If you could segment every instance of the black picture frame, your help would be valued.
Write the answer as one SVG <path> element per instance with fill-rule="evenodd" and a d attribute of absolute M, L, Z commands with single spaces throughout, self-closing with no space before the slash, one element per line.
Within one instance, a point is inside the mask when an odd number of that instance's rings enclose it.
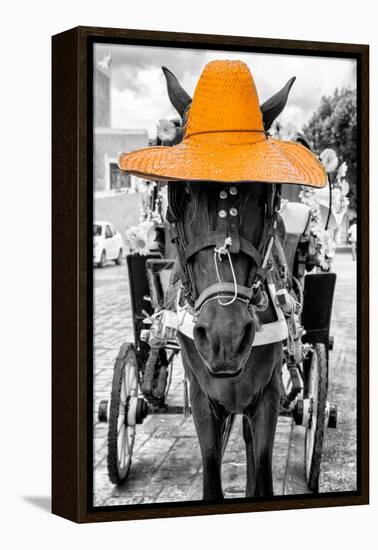
<path fill-rule="evenodd" d="M 79 523 L 199 515 L 341 506 L 368 504 L 369 497 L 369 251 L 369 47 L 365 45 L 195 34 L 87 27 L 77 27 L 52 37 L 52 228 L 53 232 L 52 249 L 52 321 L 52 513 Z M 358 476 L 357 491 L 350 493 L 274 497 L 270 499 L 245 499 L 226 501 L 220 505 L 203 502 L 140 505 L 120 507 L 94 508 L 92 504 L 92 329 L 92 195 L 92 125 L 93 95 L 92 86 L 93 44 L 101 42 L 140 45 L 213 49 L 312 56 L 354 58 L 357 62 L 358 118 L 358 205 L 359 212 L 358 291 L 358 371 L 357 376 Z"/>

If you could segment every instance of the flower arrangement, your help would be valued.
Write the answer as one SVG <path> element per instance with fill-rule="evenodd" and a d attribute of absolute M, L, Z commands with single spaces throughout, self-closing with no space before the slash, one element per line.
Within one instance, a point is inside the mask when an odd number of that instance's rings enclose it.
<path fill-rule="evenodd" d="M 299 195 L 301 201 L 309 206 L 311 212 L 310 225 L 310 234 L 314 240 L 316 258 L 321 268 L 325 270 L 329 269 L 329 259 L 334 257 L 335 245 L 333 239 L 329 231 L 324 229 L 324 225 L 321 213 L 319 196 L 313 188 L 303 187 Z"/>
<path fill-rule="evenodd" d="M 146 221 L 141 221 L 138 225 L 131 227 L 126 231 L 125 236 L 125 241 L 129 248 L 131 253 L 138 253 L 142 255 L 147 255 L 152 247 L 154 242 L 155 234 L 155 223 L 151 220 L 144 220 Z"/>
<path fill-rule="evenodd" d="M 128 229 L 124 234 L 125 243 L 128 247 L 131 253 L 146 255 L 150 253 L 152 249 L 159 248 L 159 238 L 158 225 L 162 226 L 167 208 L 168 202 L 166 186 L 159 187 L 156 181 L 151 181 L 139 179 L 136 185 L 136 191 L 142 195 L 142 202 L 140 212 L 140 220 L 138 224 Z M 157 138 L 163 142 L 173 142 L 182 128 L 176 124 L 174 120 L 160 119 L 157 126 Z"/>
<path fill-rule="evenodd" d="M 344 161 L 340 166 L 337 172 L 336 177 L 333 183 L 332 190 L 333 195 L 332 199 L 332 212 L 337 224 L 340 225 L 344 215 L 347 210 L 350 201 L 346 195 L 349 191 L 349 184 L 345 177 L 347 172 L 347 166 Z"/>
<path fill-rule="evenodd" d="M 328 269 L 330 260 L 334 257 L 336 246 L 334 230 L 329 229 L 325 229 L 325 224 L 321 212 L 320 206 L 329 207 L 328 193 L 326 197 L 322 191 L 307 187 L 303 187 L 299 195 L 301 201 L 309 206 L 311 211 L 310 228 L 310 233 L 313 237 L 315 242 L 316 255 L 320 266 L 324 269 Z M 338 158 L 334 150 L 327 148 L 320 154 L 320 158 L 328 174 L 333 174 L 338 171 L 332 178 L 333 181 L 329 181 L 332 191 L 332 202 L 331 211 L 338 226 L 340 224 L 349 204 L 349 200 L 346 196 L 349 190 L 349 184 L 345 178 L 347 171 L 347 164 L 344 162 L 339 166 Z"/>
<path fill-rule="evenodd" d="M 150 253 L 151 249 L 155 249 L 159 246 L 156 237 L 156 233 L 157 227 L 163 223 L 163 216 L 166 209 L 167 201 L 167 191 L 165 187 L 161 188 L 157 188 L 156 182 L 145 182 L 144 189 L 140 192 L 144 193 L 140 213 L 140 220 L 138 224 L 129 228 L 125 233 L 125 242 L 131 253 L 137 253 L 141 255 L 146 255 Z"/>

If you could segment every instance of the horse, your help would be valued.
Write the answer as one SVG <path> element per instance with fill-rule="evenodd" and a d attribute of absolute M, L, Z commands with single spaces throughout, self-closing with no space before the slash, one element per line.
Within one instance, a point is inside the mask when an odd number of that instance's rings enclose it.
<path fill-rule="evenodd" d="M 251 244 L 254 251 L 262 248 L 267 211 L 277 198 L 277 190 L 272 185 L 261 183 L 217 184 L 206 182 L 169 182 L 170 222 L 176 232 L 180 268 L 190 281 L 197 297 L 206 296 L 197 308 L 192 339 L 179 332 L 183 364 L 190 386 L 190 398 L 193 417 L 201 452 L 203 468 L 203 500 L 218 501 L 224 499 L 221 476 L 222 457 L 235 414 L 243 414 L 243 433 L 246 449 L 247 476 L 245 497 L 265 497 L 273 494 L 272 458 L 274 437 L 280 406 L 283 341 L 253 347 L 260 322 L 271 322 L 274 318 L 274 309 L 271 303 L 257 316 L 255 306 L 248 305 L 246 299 L 231 299 L 228 291 L 224 297 L 206 295 L 206 291 L 218 282 L 244 286 L 250 283 L 251 271 L 256 273 L 255 258 L 245 245 L 236 251 L 223 246 L 223 255 L 204 240 L 204 235 L 223 235 L 225 199 L 232 199 L 232 207 L 238 215 L 234 234 L 239 241 Z M 171 71 L 163 67 L 170 101 L 185 122 L 190 107 L 191 99 Z M 269 129 L 274 120 L 283 111 L 294 77 L 284 87 L 261 106 L 265 130 Z"/>

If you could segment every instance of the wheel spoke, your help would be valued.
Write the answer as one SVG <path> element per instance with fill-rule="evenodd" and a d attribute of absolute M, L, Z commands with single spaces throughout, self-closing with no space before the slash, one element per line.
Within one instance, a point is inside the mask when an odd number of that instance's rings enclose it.
<path fill-rule="evenodd" d="M 126 429 L 124 425 L 123 426 L 123 430 L 121 429 L 117 437 L 117 449 L 118 461 L 121 465 L 122 460 L 123 448 L 123 442 L 125 429 Z"/>
<path fill-rule="evenodd" d="M 131 361 L 128 363 L 127 374 L 127 391 L 128 395 L 132 395 L 134 387 L 135 373 L 135 365 L 133 360 L 129 360 Z"/>
<path fill-rule="evenodd" d="M 127 430 L 126 428 L 123 434 L 122 447 L 122 465 L 123 469 L 125 467 L 126 459 L 126 451 L 128 451 L 128 439 Z"/>
<path fill-rule="evenodd" d="M 125 456 L 126 454 L 126 450 L 128 454 L 129 452 L 129 442 L 128 435 L 128 431 L 126 428 L 125 432 L 125 436 L 124 439 L 125 443 L 124 447 L 125 451 Z"/>
<path fill-rule="evenodd" d="M 120 470 L 124 469 L 128 461 L 130 455 L 132 442 L 133 442 L 134 433 L 130 434 L 128 430 L 124 424 L 120 429 L 117 440 L 118 454 L 118 461 Z M 131 441 L 129 441 L 129 435 L 133 435 Z"/>
<path fill-rule="evenodd" d="M 123 421 L 119 422 L 120 418 L 118 420 L 117 433 L 118 434 L 120 433 L 121 429 L 126 427 L 125 424 L 125 416 L 123 415 L 124 416 L 120 419 Z"/>
<path fill-rule="evenodd" d="M 129 394 L 132 396 L 136 396 L 137 394 L 137 380 L 135 370 L 135 368 L 132 368 L 130 374 Z"/>

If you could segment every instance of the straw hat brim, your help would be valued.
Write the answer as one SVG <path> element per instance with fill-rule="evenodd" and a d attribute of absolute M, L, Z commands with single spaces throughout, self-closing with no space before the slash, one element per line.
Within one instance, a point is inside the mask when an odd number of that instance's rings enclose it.
<path fill-rule="evenodd" d="M 160 180 L 173 180 L 223 182 L 252 182 L 296 184 L 321 188 L 327 184 L 327 174 L 321 163 L 309 149 L 297 143 L 272 139 L 264 137 L 263 139 L 231 143 L 218 142 L 206 143 L 191 138 L 185 139 L 179 144 L 173 147 L 160 146 L 156 147 L 150 147 L 126 154 L 122 154 L 119 159 L 119 166 L 122 170 L 145 179 Z"/>

